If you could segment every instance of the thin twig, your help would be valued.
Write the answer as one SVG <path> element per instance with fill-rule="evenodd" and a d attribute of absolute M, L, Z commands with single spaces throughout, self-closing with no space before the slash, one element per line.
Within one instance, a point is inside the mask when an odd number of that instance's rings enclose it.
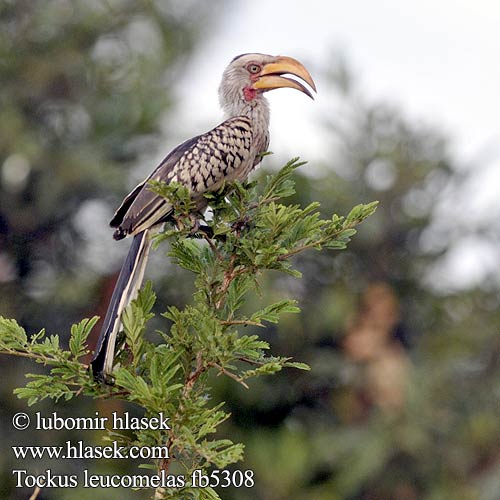
<path fill-rule="evenodd" d="M 209 245 L 211 249 L 217 257 L 218 260 L 222 262 L 224 259 L 222 255 L 216 247 L 213 242 L 211 238 L 204 232 L 202 232 L 202 236 L 204 240 L 205 239 Z"/>
<path fill-rule="evenodd" d="M 248 358 L 243 357 L 239 357 L 238 360 L 255 366 L 262 366 L 266 364 L 267 363 L 266 361 L 262 361 L 252 360 Z"/>
<path fill-rule="evenodd" d="M 243 386 L 247 389 L 249 389 L 249 386 L 239 377 L 233 373 L 227 370 L 223 367 L 212 361 L 209 365 L 218 369 L 219 371 L 219 376 L 221 373 L 231 378 L 242 385 Z"/>
<path fill-rule="evenodd" d="M 219 320 L 220 324 L 226 326 L 240 325 L 249 326 L 256 326 L 264 328 L 265 327 L 262 323 L 250 320 Z"/>
<path fill-rule="evenodd" d="M 189 393 L 192 389 L 195 383 L 199 377 L 207 369 L 203 364 L 202 355 L 201 351 L 197 353 L 196 360 L 197 364 L 195 370 L 193 370 L 187 378 L 183 391 L 183 397 L 187 397 Z"/>
<path fill-rule="evenodd" d="M 188 396 L 197 380 L 207 368 L 203 363 L 202 351 L 199 351 L 196 357 L 196 368 L 186 377 L 184 387 L 182 393 L 182 398 L 185 400 Z M 174 436 L 171 430 L 167 445 L 169 452 L 169 458 L 162 459 L 159 466 L 159 470 L 169 471 L 168 470 L 172 457 L 170 455 L 170 448 L 174 440 Z M 184 409 L 182 399 L 176 413 L 172 420 L 173 422 L 179 421 L 179 417 Z M 163 498 L 163 489 L 159 487 L 155 492 L 155 498 Z"/>
<path fill-rule="evenodd" d="M 282 199 L 278 196 L 273 196 L 275 197 L 265 198 L 259 201 L 253 203 L 248 206 L 248 210 L 247 211 L 257 208 L 261 205 L 269 204 L 275 201 Z"/>
<path fill-rule="evenodd" d="M 118 397 L 131 395 L 129 391 L 120 391 L 118 392 L 112 392 L 104 394 L 101 394 L 93 396 L 96 399 L 104 399 L 112 397 Z"/>
<path fill-rule="evenodd" d="M 9 355 L 34 359 L 42 361 L 46 364 L 55 363 L 60 362 L 57 360 L 55 360 L 42 355 L 19 351 L 5 347 L 3 347 L 4 350 L 0 350 L 0 355 L 1 354 L 5 354 Z M 0 349 L 3 348 L 0 345 Z"/>
<path fill-rule="evenodd" d="M 41 492 L 41 488 L 37 486 L 30 497 L 29 500 L 35 500 L 37 499 L 40 492 Z"/>

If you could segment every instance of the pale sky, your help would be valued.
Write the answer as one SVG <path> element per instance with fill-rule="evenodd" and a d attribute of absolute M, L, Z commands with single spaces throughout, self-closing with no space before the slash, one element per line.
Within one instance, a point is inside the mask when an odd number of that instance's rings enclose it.
<path fill-rule="evenodd" d="M 251 51 L 294 56 L 312 67 L 323 67 L 333 49 L 344 51 L 359 77 L 367 96 L 397 103 L 411 115 L 440 126 L 458 142 L 461 153 L 474 154 L 500 140 L 500 128 L 498 124 L 500 77 L 500 2 L 493 0 L 421 0 L 417 2 L 386 0 L 375 2 L 368 0 L 333 1 L 319 0 L 303 0 L 275 1 L 253 0 L 228 2 L 231 8 L 218 14 L 222 17 L 191 64 L 191 72 L 187 75 L 183 104 L 199 122 L 212 121 L 218 110 L 216 93 L 222 70 L 235 54 Z M 290 113 L 281 113 L 281 107 L 290 110 L 291 90 L 289 95 L 270 94 L 273 105 L 273 125 L 290 122 Z M 293 97 L 293 114 L 311 111 L 311 104 L 298 95 Z M 316 106 L 324 106 L 320 80 Z M 276 141 L 283 140 L 282 134 L 275 134 Z"/>
<path fill-rule="evenodd" d="M 294 56 L 314 72 L 314 68 L 323 68 L 334 50 L 343 52 L 357 75 L 363 95 L 370 100 L 382 100 L 397 104 L 408 116 L 437 127 L 450 137 L 454 156 L 460 166 L 479 168 L 475 186 L 463 201 L 462 209 L 477 219 L 484 217 L 500 217 L 500 124 L 500 2 L 493 0 L 422 0 L 415 2 L 396 0 L 352 0 L 348 1 L 304 0 L 275 1 L 254 0 L 229 2 L 205 43 L 191 62 L 180 91 L 179 120 L 167 131 L 181 139 L 197 130 L 202 131 L 216 124 L 221 116 L 217 99 L 217 89 L 223 69 L 235 55 L 245 52 L 259 52 Z M 293 89 L 268 94 L 272 109 L 271 148 L 281 159 L 299 155 L 313 163 L 321 140 L 316 134 L 321 109 L 331 105 L 332 95 L 321 91 L 322 80 L 317 78 L 318 94 L 314 103 Z M 482 266 L 474 264 L 485 251 L 477 252 L 469 241 L 458 260 L 464 264 L 443 273 L 451 279 L 470 284 L 481 280 L 499 260 L 496 249 L 490 248 L 489 253 L 495 252 L 495 259 L 481 258 Z"/>

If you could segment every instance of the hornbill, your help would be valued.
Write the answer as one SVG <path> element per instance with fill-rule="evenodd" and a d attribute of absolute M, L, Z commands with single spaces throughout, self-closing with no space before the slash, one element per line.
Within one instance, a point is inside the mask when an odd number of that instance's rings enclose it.
<path fill-rule="evenodd" d="M 189 139 L 172 150 L 147 179 L 134 188 L 125 198 L 109 224 L 116 229 L 113 236 L 116 241 L 132 235 L 133 241 L 116 283 L 91 363 L 94 376 L 105 381 L 109 380 L 112 370 L 116 339 L 121 323 L 121 316 L 124 309 L 135 297 L 141 285 L 152 238 L 172 216 L 172 208 L 165 199 L 149 189 L 149 182 L 153 180 L 179 183 L 187 187 L 199 213 L 207 207 L 203 193 L 217 190 L 225 182 L 233 180 L 244 181 L 252 170 L 258 165 L 269 144 L 269 105 L 263 94 L 270 90 L 287 87 L 301 91 L 312 98 L 311 92 L 300 82 L 281 75 L 290 74 L 303 80 L 316 92 L 314 81 L 304 66 L 297 60 L 284 56 L 273 56 L 257 53 L 247 53 L 235 57 L 224 71 L 219 90 L 219 99 L 226 118 L 222 123 L 206 133 Z"/>

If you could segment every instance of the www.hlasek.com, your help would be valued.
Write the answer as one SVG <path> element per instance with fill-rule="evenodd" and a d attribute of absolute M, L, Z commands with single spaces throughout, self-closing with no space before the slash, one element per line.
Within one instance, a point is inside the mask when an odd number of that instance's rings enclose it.
<path fill-rule="evenodd" d="M 171 474 L 161 471 L 155 475 L 109 475 L 91 474 L 86 468 L 79 474 L 55 474 L 49 468 L 42 473 L 30 474 L 26 468 L 12 470 L 16 487 L 38 488 L 74 488 L 80 486 L 87 488 L 181 488 L 185 486 L 198 488 L 254 487 L 254 474 L 252 470 L 238 471 L 216 470 L 206 473 L 198 469 L 188 476 Z M 27 414 L 22 412 L 14 415 L 12 419 L 13 427 L 18 430 L 32 429 L 36 431 L 57 430 L 103 430 L 110 427 L 114 430 L 170 430 L 167 417 L 161 412 L 155 417 L 135 417 L 126 412 L 120 415 L 114 412 L 108 417 L 101 417 L 96 411 L 94 417 L 60 417 L 55 411 L 49 416 L 43 416 L 37 411 L 34 419 Z M 81 439 L 75 442 L 67 441 L 62 446 L 12 446 L 12 452 L 17 460 L 36 459 L 89 459 L 139 459 L 164 460 L 170 458 L 168 446 L 120 446 L 115 442 L 106 446 L 87 446 Z"/>
<path fill-rule="evenodd" d="M 83 441 L 77 441 L 75 444 L 70 441 L 66 441 L 64 446 L 12 446 L 12 450 L 16 459 L 41 459 L 45 458 L 52 459 L 155 459 L 169 459 L 169 450 L 167 446 L 154 446 L 144 447 L 132 446 L 130 447 L 120 446 L 115 442 L 107 446 L 95 446 L 85 445 Z"/>

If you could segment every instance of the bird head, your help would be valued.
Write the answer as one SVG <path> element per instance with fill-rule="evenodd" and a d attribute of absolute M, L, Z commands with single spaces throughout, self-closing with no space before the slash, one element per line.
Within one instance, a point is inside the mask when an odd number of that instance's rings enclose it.
<path fill-rule="evenodd" d="M 300 91 L 312 98 L 312 93 L 299 81 L 283 76 L 287 74 L 296 76 L 306 83 L 316 92 L 316 88 L 313 79 L 302 63 L 290 57 L 284 56 L 274 56 L 256 53 L 249 53 L 235 57 L 225 70 L 219 90 L 219 94 L 222 107 L 229 114 L 234 114 L 246 106 L 258 103 L 264 93 L 268 91 L 280 88 L 292 88 Z"/>

